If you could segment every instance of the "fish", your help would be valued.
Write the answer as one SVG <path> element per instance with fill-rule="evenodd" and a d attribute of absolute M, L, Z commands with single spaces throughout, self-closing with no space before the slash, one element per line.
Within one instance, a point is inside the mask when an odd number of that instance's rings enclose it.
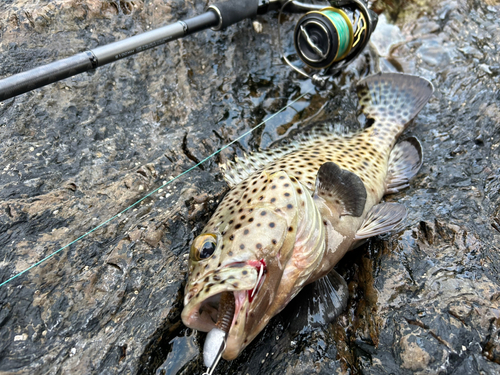
<path fill-rule="evenodd" d="M 193 241 L 190 250 L 182 320 L 187 327 L 206 332 L 218 329 L 227 335 L 216 340 L 223 349 L 222 357 L 227 360 L 235 359 L 263 329 L 272 317 L 279 313 L 306 285 L 335 272 L 334 268 L 347 252 L 356 248 L 372 237 L 393 231 L 406 216 L 406 207 L 399 203 L 382 201 L 383 196 L 406 189 L 421 167 L 423 159 L 422 146 L 415 136 L 397 142 L 399 137 L 432 96 L 434 86 L 427 80 L 417 76 L 398 73 L 379 73 L 360 80 L 356 87 L 361 111 L 366 119 L 366 126 L 361 131 L 349 133 L 323 128 L 283 147 L 254 153 L 223 166 L 225 178 L 231 187 L 202 231 Z M 348 293 L 339 293 L 340 306 L 346 306 Z"/>

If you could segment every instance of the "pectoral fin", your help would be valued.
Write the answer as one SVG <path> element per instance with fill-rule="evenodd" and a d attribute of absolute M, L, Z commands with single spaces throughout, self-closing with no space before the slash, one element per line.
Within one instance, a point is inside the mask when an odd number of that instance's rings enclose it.
<path fill-rule="evenodd" d="M 359 177 L 353 173 L 342 169 L 336 164 L 332 162 L 327 162 L 322 165 L 319 170 L 317 175 L 315 195 L 325 200 L 329 205 L 333 205 L 340 210 L 341 216 L 346 215 L 357 217 L 361 216 L 364 210 L 367 195 L 365 187 L 363 183 Z"/>
<path fill-rule="evenodd" d="M 406 216 L 406 208 L 402 204 L 384 202 L 375 206 L 369 211 L 365 220 L 362 226 L 355 235 L 356 240 L 364 239 L 389 232 L 399 224 Z"/>
<path fill-rule="evenodd" d="M 400 191 L 405 188 L 409 187 L 409 182 L 418 172 L 423 162 L 421 145 L 417 138 L 411 137 L 395 145 L 389 157 L 389 165 L 388 174 L 386 180 L 386 189 L 385 194 L 390 194 Z"/>

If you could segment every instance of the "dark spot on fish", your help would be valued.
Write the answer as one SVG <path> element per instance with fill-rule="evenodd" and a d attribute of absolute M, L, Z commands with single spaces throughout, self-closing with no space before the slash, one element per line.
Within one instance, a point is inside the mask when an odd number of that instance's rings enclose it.
<path fill-rule="evenodd" d="M 276 185 L 272 185 L 271 189 L 276 189 Z"/>
<path fill-rule="evenodd" d="M 237 288 L 239 285 L 238 283 L 233 283 L 233 287 Z"/>
<path fill-rule="evenodd" d="M 243 270 L 242 273 L 243 275 L 247 275 L 248 273 L 248 271 L 247 270 Z"/>
<path fill-rule="evenodd" d="M 207 266 L 206 264 L 204 268 L 207 269 L 209 268 L 209 264 L 207 264 Z"/>
<path fill-rule="evenodd" d="M 288 197 L 290 196 L 290 192 L 289 194 L 288 192 L 284 194 L 287 198 Z"/>
<path fill-rule="evenodd" d="M 260 195 L 259 200 L 263 200 L 263 198 L 265 197 L 261 196 Z"/>
<path fill-rule="evenodd" d="M 247 221 L 252 222 L 255 220 L 252 218 L 251 218 Z"/>
<path fill-rule="evenodd" d="M 221 279 L 221 277 L 217 275 L 214 275 L 213 278 L 215 281 L 220 281 Z"/>
<path fill-rule="evenodd" d="M 208 282 L 209 281 L 209 277 L 206 277 L 204 280 L 204 282 Z"/>
<path fill-rule="evenodd" d="M 221 262 L 219 262 L 218 267 L 220 267 L 221 266 Z"/>
<path fill-rule="evenodd" d="M 287 209 L 292 209 L 293 207 L 293 205 L 292 204 L 288 204 L 287 207 Z"/>
<path fill-rule="evenodd" d="M 257 243 L 256 246 L 257 249 L 261 249 L 262 247 L 263 246 L 259 243 Z"/>
<path fill-rule="evenodd" d="M 196 275 L 196 277 L 199 277 L 200 276 L 200 272 L 199 271 Z"/>
<path fill-rule="evenodd" d="M 243 208 L 240 208 L 238 211 L 240 214 L 243 210 Z"/>
<path fill-rule="evenodd" d="M 241 226 L 241 224 L 236 224 L 235 227 L 235 229 L 239 229 Z"/>
<path fill-rule="evenodd" d="M 293 227 L 290 226 L 288 229 L 289 232 L 292 232 L 293 231 Z"/>
<path fill-rule="evenodd" d="M 222 284 L 223 284 L 227 281 L 225 280 L 223 280 L 219 283 Z"/>
<path fill-rule="evenodd" d="M 274 203 L 276 200 L 277 199 L 273 197 L 271 200 L 271 203 Z"/>
<path fill-rule="evenodd" d="M 231 251 L 229 251 L 228 254 L 229 256 L 233 256 L 233 252 Z"/>
<path fill-rule="evenodd" d="M 226 233 L 224 230 L 221 234 L 224 236 Z"/>
<path fill-rule="evenodd" d="M 248 195 L 249 194 L 244 194 L 243 197 L 243 199 L 246 199 Z"/>
<path fill-rule="evenodd" d="M 278 178 L 280 179 L 285 179 L 285 175 L 284 177 L 283 175 Z M 281 168 L 285 168 L 287 166 L 284 165 L 282 166 L 281 167 Z"/>
<path fill-rule="evenodd" d="M 230 224 L 231 224 L 235 221 L 231 220 L 227 223 Z"/>
<path fill-rule="evenodd" d="M 250 197 L 247 201 L 247 203 L 250 203 L 251 202 L 251 198 Z"/>
<path fill-rule="evenodd" d="M 234 325 L 237 325 L 238 323 L 238 321 L 235 321 Z"/>
<path fill-rule="evenodd" d="M 326 227 L 327 224 L 327 221 L 323 221 L 323 223 Z"/>
<path fill-rule="evenodd" d="M 236 276 L 232 275 L 228 277 L 228 281 L 230 279 L 234 279 L 235 277 Z"/>
<path fill-rule="evenodd" d="M 273 245 L 276 245 L 277 244 L 277 240 L 276 239 L 272 239 L 272 241 L 271 241 Z"/>
<path fill-rule="evenodd" d="M 284 186 L 284 187 L 288 187 L 291 185 L 289 183 L 285 183 Z"/>
<path fill-rule="evenodd" d="M 247 217 L 244 215 L 243 215 L 239 218 L 242 220 L 243 220 Z"/>
<path fill-rule="evenodd" d="M 297 191 L 298 194 L 302 194 L 302 189 L 298 188 Z"/>
<path fill-rule="evenodd" d="M 234 235 L 231 235 L 229 238 L 230 241 L 234 240 Z M 239 223 L 236 227 L 238 227 L 238 225 L 241 226 Z"/>
<path fill-rule="evenodd" d="M 262 211 L 261 214 L 261 216 L 264 216 L 268 213 L 266 211 Z"/>
<path fill-rule="evenodd" d="M 247 229 L 244 230 L 244 235 L 247 235 L 249 232 L 249 230 Z"/>
<path fill-rule="evenodd" d="M 221 250 L 224 249 L 225 245 L 222 245 L 221 248 Z"/>
<path fill-rule="evenodd" d="M 257 227 L 260 227 L 262 225 L 259 223 L 258 222 Z"/>
<path fill-rule="evenodd" d="M 275 223 L 273 222 L 272 222 L 268 225 L 272 228 L 276 227 L 275 226 Z"/>

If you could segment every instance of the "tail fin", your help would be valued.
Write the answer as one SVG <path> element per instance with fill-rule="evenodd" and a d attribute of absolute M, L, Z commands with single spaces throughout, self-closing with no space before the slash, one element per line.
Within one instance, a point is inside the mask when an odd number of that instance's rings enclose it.
<path fill-rule="evenodd" d="M 378 73 L 378 74 L 368 77 L 360 81 L 357 86 L 357 91 L 362 111 L 366 117 L 371 119 L 378 123 L 385 123 L 391 126 L 396 126 L 400 132 L 404 130 L 406 124 L 415 117 L 432 96 L 433 91 L 433 87 L 431 83 L 425 79 L 417 76 L 397 73 Z"/>

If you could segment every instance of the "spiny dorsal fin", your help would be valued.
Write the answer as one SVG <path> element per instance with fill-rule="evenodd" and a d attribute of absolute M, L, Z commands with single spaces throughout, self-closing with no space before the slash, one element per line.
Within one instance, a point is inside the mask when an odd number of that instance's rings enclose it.
<path fill-rule="evenodd" d="M 390 194 L 400 191 L 405 188 L 409 187 L 409 181 L 418 173 L 423 161 L 421 144 L 416 137 L 410 137 L 395 145 L 390 154 L 388 172 L 386 179 L 386 189 L 385 194 Z"/>
<path fill-rule="evenodd" d="M 395 73 L 380 73 L 366 78 L 360 81 L 357 86 L 357 90 L 361 108 L 366 117 L 378 122 L 383 121 L 396 124 L 402 127 L 415 117 L 431 97 L 433 92 L 433 87 L 431 83 L 425 79 L 420 77 L 405 74 Z"/>
<path fill-rule="evenodd" d="M 406 209 L 404 205 L 396 203 L 389 203 L 385 202 L 374 206 L 368 213 L 361 228 L 357 232 L 355 236 L 356 240 L 364 239 L 389 232 L 397 226 L 406 216 Z"/>
<path fill-rule="evenodd" d="M 338 165 L 332 162 L 327 162 L 322 165 L 318 172 L 316 180 L 316 189 L 315 194 L 319 197 L 323 198 L 328 204 L 334 205 L 338 209 L 340 206 L 341 215 L 348 215 L 356 217 L 361 216 L 364 210 L 367 195 L 365 187 L 360 178 L 355 174 L 346 170 L 341 169 Z"/>
<path fill-rule="evenodd" d="M 318 126 L 314 128 L 309 132 L 305 134 L 301 134 L 297 139 L 285 145 L 268 150 L 259 151 L 248 155 L 245 153 L 243 158 L 236 157 L 234 162 L 230 161 L 225 164 L 220 165 L 224 172 L 224 177 L 231 187 L 235 186 L 246 179 L 254 173 L 260 170 L 270 163 L 309 144 L 314 141 L 323 137 L 332 137 L 332 141 L 336 137 L 343 138 L 352 134 L 342 125 L 326 125 L 324 126 Z"/>

